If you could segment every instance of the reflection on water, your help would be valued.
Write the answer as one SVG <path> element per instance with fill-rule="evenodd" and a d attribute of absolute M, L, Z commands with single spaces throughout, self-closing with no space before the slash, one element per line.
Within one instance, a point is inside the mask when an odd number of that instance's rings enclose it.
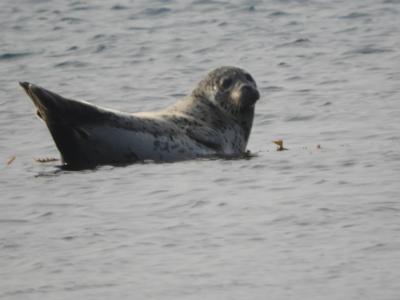
<path fill-rule="evenodd" d="M 398 282 L 400 263 L 399 225 L 400 115 L 398 82 L 400 78 L 398 24 L 400 7 L 396 1 L 362 1 L 321 3 L 313 1 L 221 2 L 209 1 L 122 1 L 112 5 L 97 0 L 88 4 L 77 1 L 51 2 L 27 1 L 3 3 L 0 13 L 2 33 L 0 37 L 0 140 L 0 199 L 0 297 L 7 299 L 35 298 L 68 299 L 75 297 L 85 299 L 135 298 L 142 299 L 266 299 L 318 298 L 331 299 L 396 299 L 400 293 Z M 18 85 L 18 81 L 30 81 L 71 98 L 125 111 L 151 111 L 163 108 L 184 97 L 207 72 L 220 65 L 235 65 L 247 69 L 256 80 L 261 93 L 248 148 L 252 151 L 240 159 L 215 158 L 168 163 L 146 162 L 123 166 L 107 166 L 77 171 L 65 170 L 59 162 L 37 163 L 34 157 L 60 157 L 45 125 L 35 118 L 34 109 Z M 276 140 L 283 140 L 288 151 L 276 151 Z"/>

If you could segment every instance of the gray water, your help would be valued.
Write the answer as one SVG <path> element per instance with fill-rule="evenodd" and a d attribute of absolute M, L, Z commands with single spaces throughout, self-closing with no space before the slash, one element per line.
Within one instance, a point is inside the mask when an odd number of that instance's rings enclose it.
<path fill-rule="evenodd" d="M 400 299 L 400 293 L 400 34 L 400 0 L 326 1 L 211 1 L 205 0 L 177 1 L 65 1 L 3 0 L 0 6 L 0 299 Z M 239 66 L 250 72 L 257 81 L 262 96 L 256 108 L 255 122 L 248 147 L 255 157 L 236 160 L 200 160 L 161 164 L 149 163 L 118 167 L 107 166 L 79 172 L 59 171 L 58 162 L 38 163 L 34 158 L 59 157 L 47 128 L 35 117 L 33 106 L 16 81 L 31 81 L 65 96 L 125 111 L 148 111 L 166 107 L 186 95 L 207 72 L 221 65 Z M 272 141 L 282 139 L 289 150 L 278 152 Z"/>

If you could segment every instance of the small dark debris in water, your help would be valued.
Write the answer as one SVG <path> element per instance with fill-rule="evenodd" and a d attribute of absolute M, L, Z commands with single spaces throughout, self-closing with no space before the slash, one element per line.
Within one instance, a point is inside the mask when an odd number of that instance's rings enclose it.
<path fill-rule="evenodd" d="M 320 144 L 317 144 L 316 147 L 316 149 L 321 149 L 322 148 Z"/>
<path fill-rule="evenodd" d="M 281 151 L 288 150 L 287 148 L 283 147 L 283 140 L 277 140 L 272 142 L 278 146 L 277 151 Z"/>
<path fill-rule="evenodd" d="M 8 166 L 12 164 L 16 158 L 16 156 L 14 155 L 12 156 L 8 159 L 6 163 L 7 165 Z"/>
<path fill-rule="evenodd" d="M 43 158 L 34 158 L 35 161 L 39 163 L 45 163 L 59 161 L 59 159 L 52 157 L 47 157 Z"/>

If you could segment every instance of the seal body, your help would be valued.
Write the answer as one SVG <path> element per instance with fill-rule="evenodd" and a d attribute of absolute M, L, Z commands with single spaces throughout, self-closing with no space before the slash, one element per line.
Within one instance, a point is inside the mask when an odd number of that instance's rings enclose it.
<path fill-rule="evenodd" d="M 253 121 L 255 103 L 260 98 L 255 81 L 246 71 L 233 67 L 221 67 L 209 73 L 197 86 L 192 93 L 180 102 L 161 111 L 156 112 L 126 113 L 95 106 L 86 102 L 68 99 L 35 85 L 25 82 L 20 83 L 37 108 L 37 114 L 46 124 L 67 167 L 74 168 L 85 168 L 103 164 L 123 164 L 146 160 L 163 161 L 173 161 L 213 156 L 239 156 L 245 152 Z"/>

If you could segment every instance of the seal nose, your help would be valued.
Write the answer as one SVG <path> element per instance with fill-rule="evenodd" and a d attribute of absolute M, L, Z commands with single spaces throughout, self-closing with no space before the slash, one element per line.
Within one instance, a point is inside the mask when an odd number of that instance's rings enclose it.
<path fill-rule="evenodd" d="M 253 87 L 249 85 L 243 85 L 241 88 L 242 99 L 246 102 L 247 105 L 251 105 L 255 103 L 260 97 L 258 90 Z"/>

